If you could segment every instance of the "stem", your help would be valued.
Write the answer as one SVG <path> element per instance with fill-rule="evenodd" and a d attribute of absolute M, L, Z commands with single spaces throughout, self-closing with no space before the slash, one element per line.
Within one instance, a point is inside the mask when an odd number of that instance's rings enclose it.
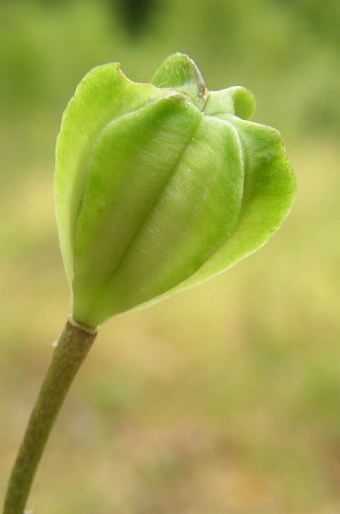
<path fill-rule="evenodd" d="M 23 514 L 26 503 L 35 474 L 46 443 L 60 408 L 76 374 L 87 354 L 97 334 L 97 330 L 77 324 L 70 316 L 67 322 L 54 351 L 51 363 L 41 387 L 37 400 L 30 417 L 25 434 L 14 465 L 10 478 L 5 501 L 3 514 Z"/>

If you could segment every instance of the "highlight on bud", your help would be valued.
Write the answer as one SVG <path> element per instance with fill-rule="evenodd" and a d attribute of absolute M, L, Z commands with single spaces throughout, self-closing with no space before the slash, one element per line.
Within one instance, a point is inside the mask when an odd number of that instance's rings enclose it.
<path fill-rule="evenodd" d="M 90 326 L 96 326 L 115 314 L 150 304 L 168 295 L 192 286 L 226 269 L 262 246 L 281 224 L 291 207 L 295 194 L 295 180 L 280 134 L 273 128 L 248 121 L 254 109 L 254 98 L 248 90 L 239 86 L 209 92 L 195 63 L 185 55 L 177 53 L 166 59 L 149 83 L 133 83 L 123 74 L 118 63 L 99 66 L 90 71 L 81 82 L 64 112 L 56 150 L 55 193 L 57 219 L 62 256 L 72 296 L 72 309 L 75 320 Z"/>

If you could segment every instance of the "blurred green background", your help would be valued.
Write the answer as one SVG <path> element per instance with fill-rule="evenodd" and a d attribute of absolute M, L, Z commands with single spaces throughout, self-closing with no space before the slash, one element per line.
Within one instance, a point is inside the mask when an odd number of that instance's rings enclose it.
<path fill-rule="evenodd" d="M 340 148 L 340 2 L 301 0 L 2 0 L 0 8 L 0 287 L 1 309 L 0 385 L 0 497 L 4 494 L 7 479 L 30 411 L 51 356 L 53 340 L 57 338 L 68 313 L 68 291 L 58 247 L 53 200 L 54 147 L 62 113 L 79 80 L 94 65 L 118 60 L 129 79 L 147 82 L 164 58 L 177 50 L 188 54 L 196 61 L 210 90 L 240 84 L 252 90 L 258 102 L 254 120 L 272 125 L 282 131 L 298 181 L 298 195 L 291 216 L 265 248 L 221 276 L 148 309 L 114 318 L 102 327 L 97 342 L 83 366 L 60 415 L 40 467 L 28 505 L 37 514 L 334 514 L 340 512 L 340 231 Z"/>

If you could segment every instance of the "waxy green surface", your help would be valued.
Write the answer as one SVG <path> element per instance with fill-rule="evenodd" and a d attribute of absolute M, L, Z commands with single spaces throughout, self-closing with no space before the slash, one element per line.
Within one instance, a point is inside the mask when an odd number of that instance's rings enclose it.
<path fill-rule="evenodd" d="M 253 95 L 247 90 L 238 86 L 214 92 L 209 92 L 195 63 L 184 54 L 174 54 L 163 63 L 149 84 L 134 83 L 125 77 L 117 63 L 100 66 L 90 71 L 79 85 L 64 114 L 57 144 L 55 182 L 56 210 L 62 255 L 72 295 L 72 309 L 75 320 L 90 326 L 96 326 L 115 314 L 150 304 L 168 295 L 192 286 L 226 269 L 262 246 L 280 225 L 290 210 L 295 194 L 295 180 L 280 134 L 274 129 L 248 121 L 254 109 Z"/>

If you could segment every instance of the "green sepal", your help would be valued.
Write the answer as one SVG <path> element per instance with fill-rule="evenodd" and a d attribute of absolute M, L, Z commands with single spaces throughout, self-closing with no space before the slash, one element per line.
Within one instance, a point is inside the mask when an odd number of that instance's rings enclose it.
<path fill-rule="evenodd" d="M 75 247 L 74 314 L 77 319 L 87 319 L 88 324 L 98 324 L 111 315 L 131 309 L 146 302 L 152 301 L 191 276 L 224 241 L 232 232 L 240 212 L 244 183 L 242 150 L 237 133 L 230 124 L 203 117 L 198 110 L 173 97 L 172 114 L 167 124 L 163 113 L 161 126 L 154 133 L 151 148 L 142 139 L 135 154 L 130 154 L 128 160 L 122 163 L 116 153 L 126 154 L 125 149 L 118 144 L 116 127 L 100 140 L 98 151 L 94 150 L 94 163 L 91 167 L 89 186 L 84 190 L 84 203 L 92 204 L 83 216 L 80 212 L 75 240 L 82 242 L 81 252 Z M 107 223 L 103 222 L 101 226 L 93 226 L 96 220 L 100 223 L 104 216 L 105 207 L 101 205 L 101 214 L 97 215 L 96 203 L 91 200 L 95 193 L 100 199 L 105 196 L 121 200 L 116 204 L 108 203 Z M 111 149 L 113 159 L 104 159 L 108 162 L 119 162 L 121 176 L 117 182 L 103 162 L 104 148 Z M 145 129 L 137 130 L 136 134 L 145 133 L 148 122 L 144 120 L 131 120 L 131 127 L 126 127 L 130 135 L 129 142 L 133 141 L 133 129 L 143 124 Z M 102 189 L 98 189 L 96 169 L 101 176 L 110 177 L 103 182 Z M 116 245 L 106 248 L 105 241 L 117 241 Z M 168 98 L 159 101 L 160 107 L 170 102 Z M 91 248 L 96 248 L 96 252 L 91 254 Z M 110 219 L 116 220 L 114 224 L 110 224 Z M 143 154 L 148 156 L 144 163 Z"/>
<path fill-rule="evenodd" d="M 224 243 L 191 277 L 174 288 L 157 300 L 194 286 L 226 270 L 238 262 L 261 248 L 277 230 L 290 212 L 296 193 L 296 179 L 287 157 L 282 137 L 278 131 L 270 127 L 247 121 L 231 116 L 229 121 L 233 124 L 239 135 L 243 149 L 244 161 L 244 186 L 242 204 L 239 218 L 231 236 Z"/>
<path fill-rule="evenodd" d="M 203 110 L 208 94 L 202 75 L 193 60 L 186 55 L 180 53 L 176 53 L 168 57 L 162 64 L 151 79 L 151 83 L 160 88 L 168 88 L 177 89 L 188 95 L 196 106 L 201 110 Z"/>
<path fill-rule="evenodd" d="M 78 86 L 63 115 L 61 127 L 56 147 L 55 193 L 56 212 L 61 250 L 67 277 L 71 288 L 74 274 L 73 270 L 74 248 L 74 236 L 76 220 L 83 193 L 86 174 L 86 166 L 94 143 L 105 126 L 112 120 L 120 117 L 129 112 L 136 111 L 147 103 L 169 95 L 171 92 L 157 88 L 150 84 L 137 84 L 129 80 L 122 72 L 118 63 L 113 63 L 94 68 L 85 76 Z"/>
<path fill-rule="evenodd" d="M 204 108 L 204 113 L 208 116 L 221 117 L 222 120 L 226 114 L 233 114 L 245 120 L 249 120 L 251 117 L 255 109 L 255 100 L 252 93 L 247 89 L 240 86 L 235 86 L 223 90 L 210 92 Z"/>

